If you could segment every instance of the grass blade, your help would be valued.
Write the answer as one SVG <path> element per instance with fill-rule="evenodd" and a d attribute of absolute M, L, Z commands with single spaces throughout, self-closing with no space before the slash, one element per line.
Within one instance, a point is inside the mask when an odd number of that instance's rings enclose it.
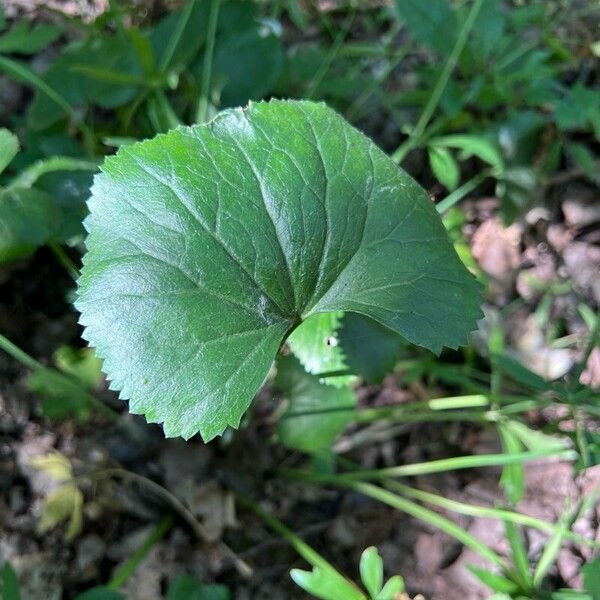
<path fill-rule="evenodd" d="M 47 96 L 60 107 L 72 120 L 84 137 L 88 150 L 92 150 L 94 141 L 94 137 L 92 132 L 79 116 L 73 106 L 55 90 L 46 83 L 43 79 L 27 66 L 9 58 L 4 56 L 0 56 L 0 71 L 3 71 L 10 77 L 16 78 L 18 81 L 26 83 Z"/>

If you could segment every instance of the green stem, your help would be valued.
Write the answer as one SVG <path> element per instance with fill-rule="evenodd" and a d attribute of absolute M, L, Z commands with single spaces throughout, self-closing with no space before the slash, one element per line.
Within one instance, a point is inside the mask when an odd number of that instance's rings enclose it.
<path fill-rule="evenodd" d="M 33 370 L 43 370 L 47 368 L 42 364 L 26 353 L 4 336 L 0 334 L 0 349 L 4 350 L 8 354 L 25 366 Z"/>
<path fill-rule="evenodd" d="M 171 36 L 167 47 L 159 63 L 159 72 L 164 73 L 169 67 L 175 51 L 180 41 L 181 37 L 190 18 L 194 5 L 194 1 L 190 0 L 183 9 L 175 30 L 173 32 Z"/>
<path fill-rule="evenodd" d="M 10 181 L 9 185 L 5 187 L 5 190 L 13 190 L 17 188 L 30 188 L 37 182 L 39 178 L 49 173 L 60 171 L 81 171 L 96 172 L 99 168 L 99 164 L 92 161 L 78 159 L 66 156 L 56 156 L 45 159 L 42 159 L 25 168 L 15 177 Z"/>
<path fill-rule="evenodd" d="M 308 89 L 304 95 L 306 99 L 311 99 L 316 91 L 319 85 L 329 70 L 349 32 L 354 20 L 355 12 L 353 11 L 349 16 L 345 25 L 338 33 L 329 51 L 320 65 L 312 80 Z"/>
<path fill-rule="evenodd" d="M 64 267 L 74 281 L 77 282 L 79 275 L 79 271 L 72 260 L 66 253 L 60 244 L 50 241 L 48 245 L 50 249 L 54 254 L 63 267 Z"/>
<path fill-rule="evenodd" d="M 356 491 L 408 514 L 426 523 L 430 524 L 458 540 L 462 543 L 493 563 L 503 568 L 507 566 L 504 560 L 491 549 L 465 530 L 447 518 L 442 516 L 435 512 L 389 491 L 368 483 L 348 480 L 345 475 L 320 474 L 318 478 L 305 477 L 301 480 L 311 483 L 327 483 Z"/>
<path fill-rule="evenodd" d="M 503 509 L 468 504 L 423 491 L 392 480 L 384 481 L 384 486 L 390 490 L 424 503 L 436 505 L 449 511 L 468 516 L 498 520 L 511 522 L 552 534 L 556 533 L 558 527 L 553 524 L 522 513 Z M 600 544 L 571 532 L 566 532 L 565 537 L 573 541 L 593 547 L 598 547 Z"/>
<path fill-rule="evenodd" d="M 354 418 L 357 423 L 368 423 L 384 419 L 396 422 L 409 423 L 434 422 L 469 422 L 480 423 L 493 422 L 496 420 L 493 416 L 494 413 L 471 411 L 447 411 L 436 413 L 403 412 L 396 410 L 388 410 L 387 407 L 368 409 L 357 411 Z"/>
<path fill-rule="evenodd" d="M 268 526 L 283 537 L 298 554 L 315 569 L 327 573 L 328 579 L 332 580 L 336 588 L 336 592 L 339 596 L 349 600 L 367 600 L 366 596 L 355 584 L 340 573 L 337 569 L 274 516 L 263 509 L 256 503 L 246 496 L 236 493 L 238 501 L 256 514 Z M 297 569 L 292 569 L 290 574 L 295 581 L 294 573 Z"/>
<path fill-rule="evenodd" d="M 220 2 L 220 0 L 211 0 L 208 26 L 207 31 L 207 40 L 202 72 L 201 92 L 197 108 L 195 123 L 205 123 L 208 119 L 208 113 L 212 72 L 213 57 Z"/>
<path fill-rule="evenodd" d="M 393 507 L 437 528 L 461 542 L 465 546 L 470 548 L 484 558 L 501 567 L 506 567 L 505 561 L 489 547 L 481 542 L 467 531 L 450 520 L 433 511 L 372 484 L 360 482 L 340 484 Z"/>
<path fill-rule="evenodd" d="M 122 587 L 147 556 L 150 551 L 166 534 L 171 528 L 173 524 L 173 516 L 167 515 L 157 523 L 144 542 L 128 559 L 124 564 L 119 567 L 106 586 L 109 590 L 117 591 Z"/>
<path fill-rule="evenodd" d="M 437 107 L 454 69 L 466 44 L 468 38 L 483 3 L 483 0 L 475 0 L 460 32 L 450 55 L 446 63 L 422 113 L 409 139 L 399 146 L 395 152 L 391 155 L 392 160 L 400 164 L 409 152 L 420 143 L 421 138 L 427 126 Z"/>
<path fill-rule="evenodd" d="M 597 312 L 597 317 L 592 330 L 591 330 L 589 339 L 582 357 L 574 370 L 572 378 L 572 385 L 575 389 L 579 384 L 579 380 L 581 375 L 585 370 L 590 357 L 594 349 L 598 347 L 598 341 L 600 337 L 600 314 Z"/>
<path fill-rule="evenodd" d="M 451 208 L 485 181 L 494 172 L 490 169 L 488 169 L 474 176 L 474 177 L 463 184 L 442 200 L 436 204 L 436 209 L 438 213 L 442 214 Z"/>
<path fill-rule="evenodd" d="M 335 406 L 314 410 L 287 412 L 285 418 L 299 417 L 346 412 L 352 413 L 352 420 L 363 423 L 385 419 L 406 422 L 437 421 L 458 421 L 495 422 L 498 414 L 494 411 L 465 411 L 464 408 L 472 408 L 485 407 L 489 405 L 489 400 L 485 395 L 477 394 L 476 395 L 436 398 L 431 400 L 365 409 L 356 409 L 352 406 Z"/>
<path fill-rule="evenodd" d="M 577 456 L 574 451 L 555 448 L 548 448 L 539 450 L 517 453 L 508 455 L 504 454 L 493 454 L 456 457 L 379 469 L 354 471 L 338 476 L 348 480 L 379 480 L 397 477 L 417 476 L 464 469 L 519 464 L 541 458 L 552 456 L 563 459 L 572 460 Z M 321 474 L 308 474 L 300 470 L 285 470 L 281 472 L 288 476 L 303 479 L 307 476 L 318 480 Z"/>
<path fill-rule="evenodd" d="M 234 492 L 239 503 L 253 512 L 268 526 L 285 539 L 304 560 L 315 567 L 327 569 L 335 569 L 329 562 L 298 536 L 288 528 L 278 519 L 273 515 L 265 510 L 247 496 Z"/>

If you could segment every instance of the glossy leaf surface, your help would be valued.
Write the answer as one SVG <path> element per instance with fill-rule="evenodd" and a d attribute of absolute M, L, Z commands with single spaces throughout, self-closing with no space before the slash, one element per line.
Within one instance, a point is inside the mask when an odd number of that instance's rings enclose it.
<path fill-rule="evenodd" d="M 189 437 L 199 431 L 205 440 L 220 434 L 228 425 L 235 426 L 260 387 L 285 336 L 304 319 L 316 313 L 342 310 L 366 314 L 409 340 L 437 352 L 445 345 L 455 347 L 464 342 L 479 315 L 480 287 L 462 265 L 427 194 L 368 139 L 325 105 L 298 101 L 273 101 L 222 112 L 206 125 L 178 129 L 139 144 L 122 147 L 116 156 L 107 159 L 93 186 L 86 225 L 89 233 L 77 304 L 87 340 L 95 346 L 114 389 L 130 400 L 131 412 L 145 414 L 150 422 L 163 422 L 166 435 Z"/>

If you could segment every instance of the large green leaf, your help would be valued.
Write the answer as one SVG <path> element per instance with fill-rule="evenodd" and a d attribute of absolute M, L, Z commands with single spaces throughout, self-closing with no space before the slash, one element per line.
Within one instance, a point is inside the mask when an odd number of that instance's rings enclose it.
<path fill-rule="evenodd" d="M 325 105 L 298 101 L 274 101 L 221 112 L 210 124 L 178 129 L 141 143 L 122 147 L 116 156 L 108 158 L 94 183 L 86 226 L 89 233 L 77 304 L 87 340 L 95 346 L 114 389 L 130 400 L 131 412 L 145 414 L 151 422 L 164 422 L 165 434 L 189 437 L 198 431 L 209 440 L 230 425 L 235 427 L 264 380 L 285 336 L 306 317 L 321 312 L 341 310 L 363 313 L 414 342 L 436 351 L 464 343 L 480 314 L 480 287 L 461 263 L 426 192 L 365 137 Z"/>

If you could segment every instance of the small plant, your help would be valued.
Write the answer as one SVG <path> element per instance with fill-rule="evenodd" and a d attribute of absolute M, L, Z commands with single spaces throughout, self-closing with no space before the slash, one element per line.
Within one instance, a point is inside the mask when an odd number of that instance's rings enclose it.
<path fill-rule="evenodd" d="M 400 576 L 395 576 L 391 578 L 384 584 L 383 562 L 380 555 L 375 547 L 370 547 L 362 552 L 359 568 L 362 583 L 365 589 L 366 593 L 356 587 L 350 586 L 346 580 L 340 577 L 339 573 L 323 568 L 315 567 L 310 572 L 297 569 L 293 569 L 290 574 L 293 580 L 306 591 L 318 598 L 325 600 L 336 600 L 343 598 L 350 600 L 396 600 L 404 589 L 404 582 Z"/>

